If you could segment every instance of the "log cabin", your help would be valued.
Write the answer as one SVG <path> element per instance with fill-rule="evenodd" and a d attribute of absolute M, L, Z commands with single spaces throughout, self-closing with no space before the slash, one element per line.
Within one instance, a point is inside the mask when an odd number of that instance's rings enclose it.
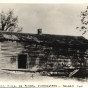
<path fill-rule="evenodd" d="M 58 35 L 46 34 L 42 34 L 42 29 L 38 29 L 38 33 L 36 34 L 23 33 L 7 32 L 0 32 L 0 69 L 10 69 L 15 70 L 24 69 L 28 70 L 33 69 L 47 69 L 47 71 L 51 70 L 54 71 L 58 71 L 59 69 L 66 68 L 66 69 L 69 68 L 69 69 L 72 68 L 87 67 L 88 65 L 88 40 L 81 36 L 76 36 Z"/>

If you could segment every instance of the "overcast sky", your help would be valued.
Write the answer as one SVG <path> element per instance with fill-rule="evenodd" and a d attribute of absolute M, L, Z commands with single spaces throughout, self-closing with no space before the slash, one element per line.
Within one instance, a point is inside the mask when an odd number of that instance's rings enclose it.
<path fill-rule="evenodd" d="M 14 13 L 19 17 L 19 26 L 22 26 L 23 28 L 23 32 L 28 33 L 37 33 L 37 29 L 40 28 L 42 28 L 42 32 L 47 34 L 51 34 L 66 35 L 81 35 L 82 33 L 75 28 L 78 26 L 80 26 L 81 22 L 80 23 L 80 18 L 79 16 L 81 11 L 85 11 L 87 6 L 87 4 L 0 4 L 0 11 L 5 10 L 3 11 L 8 11 L 10 9 L 14 9 Z M 86 33 L 85 35 L 87 38 L 88 33 Z"/>

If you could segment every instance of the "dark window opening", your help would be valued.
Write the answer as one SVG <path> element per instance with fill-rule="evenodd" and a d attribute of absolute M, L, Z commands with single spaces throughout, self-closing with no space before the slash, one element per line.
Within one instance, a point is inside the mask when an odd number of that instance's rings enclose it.
<path fill-rule="evenodd" d="M 18 68 L 22 69 L 26 69 L 27 57 L 27 55 L 25 54 L 22 54 L 18 55 Z"/>

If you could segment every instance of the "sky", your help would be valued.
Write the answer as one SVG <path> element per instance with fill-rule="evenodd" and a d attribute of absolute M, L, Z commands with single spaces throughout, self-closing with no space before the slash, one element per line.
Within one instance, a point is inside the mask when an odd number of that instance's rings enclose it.
<path fill-rule="evenodd" d="M 0 4 L 0 13 L 3 9 L 3 11 L 8 11 L 10 9 L 14 9 L 14 13 L 17 17 L 18 15 L 19 21 L 19 26 L 22 26 L 23 27 L 23 31 L 21 32 L 28 33 L 32 33 L 36 34 L 38 28 L 42 28 L 42 33 L 47 34 L 65 35 L 71 35 L 78 36 L 82 35 L 82 32 L 81 32 L 75 28 L 79 26 L 80 28 L 81 24 L 80 18 L 79 16 L 81 11 L 85 11 L 88 4 L 26 4 L 28 3 L 18 4 L 14 3 L 12 4 Z M 84 36 L 84 37 L 88 38 L 88 34 L 87 32 Z"/>

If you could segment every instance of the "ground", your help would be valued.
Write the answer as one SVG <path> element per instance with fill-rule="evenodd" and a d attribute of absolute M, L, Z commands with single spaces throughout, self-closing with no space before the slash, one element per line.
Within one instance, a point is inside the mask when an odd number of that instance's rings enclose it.
<path fill-rule="evenodd" d="M 84 79 L 80 78 L 73 78 L 75 77 L 70 78 L 66 77 L 54 76 L 55 77 L 47 76 L 42 76 L 38 73 L 34 73 L 24 72 L 12 72 L 4 71 L 0 71 L 0 86 L 5 85 L 18 85 L 16 86 L 21 85 L 32 85 L 37 86 L 46 85 L 50 86 L 48 85 L 56 85 L 61 88 L 69 88 L 64 86 L 70 86 L 75 85 L 73 86 L 77 87 L 77 85 L 82 86 L 82 85 L 87 83 L 88 82 L 87 78 L 82 78 Z"/>

